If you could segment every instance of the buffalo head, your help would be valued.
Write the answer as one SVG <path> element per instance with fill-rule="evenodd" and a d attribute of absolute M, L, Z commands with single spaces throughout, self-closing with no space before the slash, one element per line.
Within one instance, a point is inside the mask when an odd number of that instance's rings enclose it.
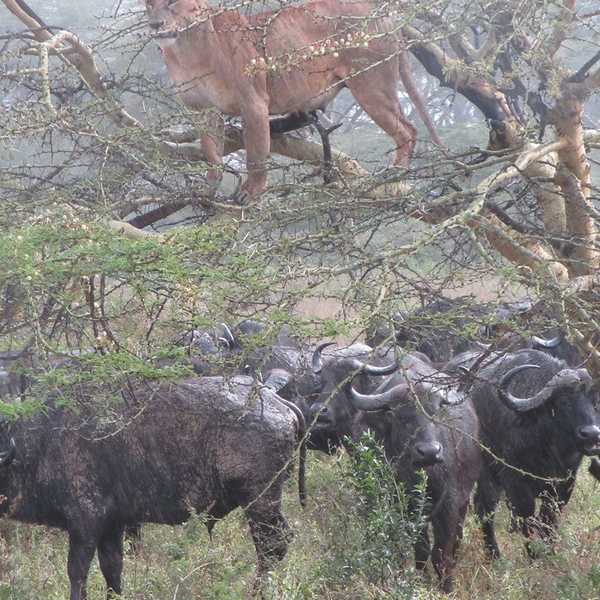
<path fill-rule="evenodd" d="M 427 467 L 444 461 L 444 449 L 439 434 L 437 421 L 441 419 L 442 407 L 459 404 L 465 400 L 464 395 L 454 389 L 442 387 L 428 381 L 413 381 L 406 380 L 382 392 L 374 394 L 364 394 L 351 387 L 351 401 L 356 409 L 369 412 L 386 410 L 391 411 L 392 425 L 386 435 L 394 439 L 390 443 L 398 449 L 408 449 L 414 467 Z"/>
<path fill-rule="evenodd" d="M 309 411 L 310 441 L 313 448 L 328 452 L 334 447 L 339 446 L 345 436 L 351 435 L 352 424 L 356 411 L 349 400 L 351 380 L 356 377 L 357 383 L 362 391 L 367 391 L 374 386 L 368 376 L 379 376 L 390 374 L 396 370 L 398 366 L 395 362 L 382 367 L 367 364 L 355 356 L 366 357 L 365 349 L 371 350 L 365 346 L 359 345 L 353 350 L 351 346 L 342 353 L 346 355 L 342 357 L 333 355 L 323 362 L 320 354 L 325 345 L 320 345 L 313 356 L 313 368 L 320 376 L 320 391 L 310 406 Z"/>
<path fill-rule="evenodd" d="M 593 388 L 592 379 L 586 369 L 564 368 L 550 378 L 534 395 L 519 398 L 508 390 L 510 383 L 518 373 L 532 369 L 541 369 L 537 364 L 521 364 L 512 368 L 503 375 L 498 384 L 498 395 L 505 405 L 513 411 L 526 414 L 539 410 L 549 411 L 552 418 L 562 425 L 562 429 L 571 436 L 578 450 L 585 455 L 600 455 L 600 429 L 596 410 L 597 400 L 597 393 Z"/>

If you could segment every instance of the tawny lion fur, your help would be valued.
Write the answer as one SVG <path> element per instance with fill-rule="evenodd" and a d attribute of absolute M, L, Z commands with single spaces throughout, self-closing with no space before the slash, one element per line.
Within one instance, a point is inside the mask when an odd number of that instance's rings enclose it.
<path fill-rule="evenodd" d="M 240 10 L 211 7 L 206 0 L 145 0 L 150 25 L 162 49 L 167 68 L 183 102 L 193 109 L 217 108 L 223 115 L 242 116 L 248 175 L 239 200 L 243 201 L 261 195 L 267 184 L 266 165 L 270 150 L 269 116 L 322 109 L 346 86 L 365 112 L 394 140 L 396 147 L 395 165 L 407 166 L 416 141 L 416 130 L 403 114 L 397 95 L 397 85 L 401 79 L 436 142 L 440 144 L 423 102 L 413 83 L 394 19 L 377 13 L 375 5 L 364 1 L 318 0 L 272 12 L 243 15 Z M 218 166 L 222 163 L 223 143 L 222 125 L 201 137 L 202 150 L 209 162 Z M 216 184 L 220 176 L 218 168 L 209 175 Z"/>

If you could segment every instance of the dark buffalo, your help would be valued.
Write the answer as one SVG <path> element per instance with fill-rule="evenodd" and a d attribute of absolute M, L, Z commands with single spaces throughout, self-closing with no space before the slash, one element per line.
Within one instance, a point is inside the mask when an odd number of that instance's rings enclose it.
<path fill-rule="evenodd" d="M 319 400 L 313 408 L 319 415 L 318 423 L 322 430 L 328 430 L 332 442 L 358 438 L 363 431 L 371 429 L 382 444 L 399 480 L 403 482 L 407 490 L 413 489 L 417 481 L 417 469 L 425 468 L 428 475 L 427 493 L 434 536 L 434 547 L 431 553 L 427 529 L 423 530 L 414 550 L 417 566 L 423 569 L 430 555 L 444 590 L 451 591 L 455 552 L 460 538 L 471 491 L 479 473 L 480 459 L 477 418 L 469 399 L 452 386 L 448 377 L 437 372 L 423 356 L 406 355 L 398 365 L 372 366 L 354 358 L 329 359 L 322 368 L 323 386 Z M 394 374 L 381 385 L 381 376 L 393 370 Z M 380 386 L 376 393 L 367 393 L 363 390 L 372 390 L 378 378 Z M 353 378 L 361 392 L 348 384 Z"/>
<path fill-rule="evenodd" d="M 262 338 L 270 341 L 271 345 L 287 347 L 299 347 L 302 345 L 299 337 L 294 334 L 289 324 L 285 324 L 281 325 L 275 324 L 270 325 L 264 322 L 250 319 L 246 319 L 237 324 L 232 330 L 233 337 L 240 340 L 243 345 L 245 340 L 258 339 Z"/>
<path fill-rule="evenodd" d="M 377 323 L 369 335 L 366 342 L 373 346 L 396 344 L 408 350 L 415 350 L 424 353 L 434 362 L 441 365 L 463 352 L 483 350 L 487 344 L 494 344 L 494 348 L 508 348 L 512 351 L 527 347 L 543 350 L 556 357 L 565 360 L 572 366 L 580 364 L 584 358 L 575 346 L 567 341 L 545 312 L 540 314 L 542 303 L 535 304 L 528 298 L 511 302 L 493 303 L 483 303 L 471 297 L 447 298 L 441 297 L 410 313 L 396 313 L 389 323 Z M 539 336 L 526 334 L 532 329 L 539 332 Z"/>
<path fill-rule="evenodd" d="M 272 369 L 283 369 L 290 372 L 289 389 L 280 390 L 282 395 L 287 398 L 307 395 L 317 384 L 317 379 L 312 375 L 311 364 L 312 350 L 297 340 L 292 334 L 288 325 L 272 326 L 260 321 L 245 320 L 232 327 L 222 323 L 210 330 L 192 330 L 180 338 L 176 343 L 187 347 L 196 374 L 212 374 L 235 373 L 253 375 L 259 378 L 265 377 Z"/>
<path fill-rule="evenodd" d="M 389 323 L 378 323 L 367 337 L 367 343 L 375 347 L 384 344 L 396 344 L 409 351 L 418 351 L 424 353 L 434 362 L 445 362 L 458 353 L 479 347 L 478 343 L 487 338 L 484 331 L 490 320 L 491 310 L 489 306 L 470 297 L 452 298 L 441 297 L 423 307 L 408 313 L 399 312 L 394 315 Z"/>
<path fill-rule="evenodd" d="M 573 489 L 576 473 L 584 455 L 600 454 L 600 429 L 596 410 L 597 394 L 592 388 L 592 380 L 587 371 L 570 367 L 567 363 L 536 350 L 522 350 L 513 353 L 488 356 L 477 371 L 471 394 L 480 421 L 482 445 L 484 449 L 484 466 L 475 498 L 476 509 L 482 522 L 487 550 L 491 557 L 499 557 L 493 519 L 500 495 L 504 491 L 514 518 L 528 539 L 536 534 L 547 540 L 554 533 L 560 510 L 567 504 Z M 542 498 L 540 513 L 535 516 L 535 500 Z M 532 553 L 532 547 L 528 541 L 527 548 Z"/>
<path fill-rule="evenodd" d="M 309 448 L 330 454 L 343 445 L 344 437 L 350 435 L 356 411 L 347 399 L 346 389 L 337 389 L 341 381 L 348 384 L 351 373 L 349 366 L 363 363 L 368 360 L 372 362 L 374 358 L 373 349 L 369 346 L 359 343 L 338 347 L 333 343 L 323 343 L 316 348 L 311 357 L 312 372 L 317 378 L 309 395 L 297 397 L 295 402 L 302 408 L 309 432 Z M 356 381 L 362 391 L 373 391 L 381 384 L 380 374 L 393 372 L 394 368 L 382 369 L 370 365 L 361 371 Z M 380 361 L 386 360 L 380 357 Z"/>
<path fill-rule="evenodd" d="M 1 424 L 0 493 L 7 498 L 1 507 L 5 515 L 16 520 L 62 528 L 69 533 L 68 572 L 71 584 L 71 600 L 84 599 L 87 573 L 96 549 L 108 588 L 118 595 L 121 591 L 123 528 L 143 522 L 175 524 L 185 521 L 193 510 L 207 515 L 211 523 L 238 507 L 244 508 L 256 548 L 259 574 L 285 555 L 288 542 L 288 526 L 281 512 L 282 485 L 289 473 L 295 447 L 303 431 L 296 412 L 269 387 L 258 387 L 251 377 L 240 376 L 227 380 L 218 377 L 194 378 L 175 383 L 147 383 L 114 391 L 111 407 L 102 414 L 102 404 L 84 388 L 72 391 L 73 410 L 61 409 L 63 398 L 48 399 L 45 411 L 32 418 Z"/>

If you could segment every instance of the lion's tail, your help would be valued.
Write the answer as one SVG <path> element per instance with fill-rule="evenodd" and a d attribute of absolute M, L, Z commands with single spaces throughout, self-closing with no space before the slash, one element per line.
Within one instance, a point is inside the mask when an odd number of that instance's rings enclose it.
<path fill-rule="evenodd" d="M 410 65 L 405 51 L 399 53 L 399 70 L 400 78 L 408 95 L 421 119 L 427 128 L 435 144 L 443 148 L 444 145 L 427 110 L 424 100 L 416 86 L 410 69 Z"/>

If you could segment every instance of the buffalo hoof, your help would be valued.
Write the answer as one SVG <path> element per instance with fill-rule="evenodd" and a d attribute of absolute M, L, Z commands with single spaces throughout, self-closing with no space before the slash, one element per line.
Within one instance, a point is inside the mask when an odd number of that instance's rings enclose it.
<path fill-rule="evenodd" d="M 492 546 L 488 546 L 486 547 L 486 551 L 487 555 L 490 560 L 499 560 L 501 557 L 501 553 L 498 546 L 495 544 Z"/>
<path fill-rule="evenodd" d="M 451 576 L 446 576 L 440 583 L 440 588 L 444 593 L 449 594 L 453 592 L 454 590 L 454 578 Z"/>

